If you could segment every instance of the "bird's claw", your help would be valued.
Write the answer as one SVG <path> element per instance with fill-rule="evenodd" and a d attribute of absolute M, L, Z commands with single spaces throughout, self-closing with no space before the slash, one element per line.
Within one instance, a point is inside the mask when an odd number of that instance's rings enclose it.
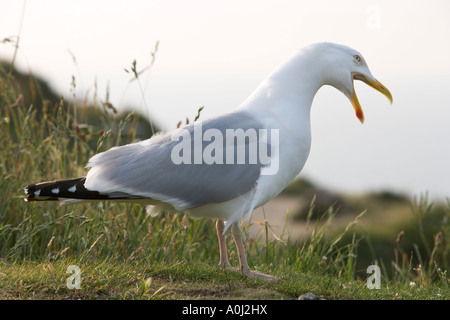
<path fill-rule="evenodd" d="M 263 280 L 272 282 L 273 281 L 278 281 L 278 278 L 274 276 L 263 273 L 258 271 L 246 270 L 241 270 L 238 268 L 233 267 L 227 262 L 222 262 L 224 263 L 219 263 L 219 267 L 223 269 L 232 271 L 237 272 L 241 272 L 243 275 L 253 279 L 261 279 Z"/>
<path fill-rule="evenodd" d="M 219 267 L 223 269 L 228 270 L 235 271 L 235 272 L 239 271 L 239 269 L 231 266 L 229 262 L 227 261 L 228 262 L 223 262 L 219 263 Z"/>
<path fill-rule="evenodd" d="M 274 276 L 263 273 L 258 271 L 253 271 L 249 270 L 246 272 L 242 272 L 244 275 L 249 277 L 250 278 L 262 279 L 263 280 L 272 282 L 277 281 L 278 281 L 278 278 Z"/>

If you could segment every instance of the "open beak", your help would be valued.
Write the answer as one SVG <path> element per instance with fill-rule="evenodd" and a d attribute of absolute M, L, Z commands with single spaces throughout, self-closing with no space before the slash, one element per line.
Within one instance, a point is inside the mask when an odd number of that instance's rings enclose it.
<path fill-rule="evenodd" d="M 356 72 L 352 72 L 352 85 L 354 80 L 358 80 L 362 81 L 371 87 L 383 94 L 389 100 L 392 105 L 393 99 L 391 94 L 389 90 L 382 84 L 377 80 Z M 364 124 L 364 115 L 354 89 L 354 84 L 353 87 L 353 92 L 349 92 L 349 98 L 355 110 L 356 115 L 360 122 Z"/>

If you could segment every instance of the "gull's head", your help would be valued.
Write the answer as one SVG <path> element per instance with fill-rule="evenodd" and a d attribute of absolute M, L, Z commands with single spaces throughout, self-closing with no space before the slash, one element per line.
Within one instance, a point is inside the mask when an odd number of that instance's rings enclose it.
<path fill-rule="evenodd" d="M 316 51 L 317 57 L 321 59 L 324 64 L 323 75 L 325 84 L 333 86 L 342 92 L 350 101 L 354 107 L 357 118 L 363 123 L 364 121 L 364 115 L 356 94 L 353 81 L 358 80 L 362 81 L 387 97 L 391 104 L 393 100 L 392 96 L 389 90 L 372 75 L 366 62 L 362 55 L 357 51 L 349 47 L 332 43 L 321 43 L 313 46 L 313 51 Z"/>

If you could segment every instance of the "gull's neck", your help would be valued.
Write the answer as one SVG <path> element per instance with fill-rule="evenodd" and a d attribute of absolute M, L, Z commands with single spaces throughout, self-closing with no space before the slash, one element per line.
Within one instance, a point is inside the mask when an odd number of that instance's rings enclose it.
<path fill-rule="evenodd" d="M 254 203 L 256 207 L 265 203 L 284 189 L 301 170 L 306 162 L 309 154 L 311 142 L 310 110 L 315 95 L 324 83 L 323 77 L 324 65 L 320 66 L 310 49 L 304 49 L 289 59 L 265 79 L 260 85 L 241 105 L 238 110 L 247 112 L 252 115 L 268 129 L 279 129 L 279 147 L 277 152 L 279 157 L 279 169 L 277 174 L 261 176 L 256 190 Z"/>
<path fill-rule="evenodd" d="M 258 114 L 269 121 L 275 120 L 282 126 L 294 133 L 305 130 L 310 130 L 310 110 L 315 95 L 320 88 L 324 83 L 323 72 L 325 68 L 318 63 L 316 56 L 312 50 L 305 49 L 298 52 L 284 63 L 266 78 L 258 87 L 241 105 L 238 109 Z"/>

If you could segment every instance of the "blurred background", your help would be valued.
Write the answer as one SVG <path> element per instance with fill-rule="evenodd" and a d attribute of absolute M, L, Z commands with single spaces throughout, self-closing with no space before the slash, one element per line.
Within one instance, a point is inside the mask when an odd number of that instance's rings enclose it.
<path fill-rule="evenodd" d="M 332 87 L 323 87 L 316 96 L 312 110 L 313 143 L 310 157 L 301 175 L 324 189 L 349 193 L 377 192 L 383 190 L 414 196 L 428 192 L 432 199 L 442 199 L 450 195 L 450 2 L 444 0 L 396 1 L 268 1 L 262 0 L 230 1 L 165 1 L 37 0 L 31 1 L 1 0 L 0 5 L 0 59 L 10 63 L 15 58 L 15 68 L 24 73 L 31 72 L 45 80 L 54 92 L 78 99 L 94 99 L 94 93 L 103 96 L 120 111 L 133 109 L 152 119 L 161 129 L 170 130 L 181 120 L 194 117 L 199 107 L 205 107 L 201 115 L 203 119 L 234 109 L 250 94 L 264 77 L 300 47 L 319 41 L 331 41 L 351 46 L 363 54 L 374 76 L 389 88 L 394 98 L 392 107 L 382 95 L 362 83 L 356 83 L 356 90 L 366 117 L 365 125 L 360 124 L 347 98 Z M 129 82 L 133 75 L 129 73 L 133 60 L 140 70 L 152 65 L 141 77 L 141 82 Z M 15 45 L 19 48 L 15 57 Z"/>

